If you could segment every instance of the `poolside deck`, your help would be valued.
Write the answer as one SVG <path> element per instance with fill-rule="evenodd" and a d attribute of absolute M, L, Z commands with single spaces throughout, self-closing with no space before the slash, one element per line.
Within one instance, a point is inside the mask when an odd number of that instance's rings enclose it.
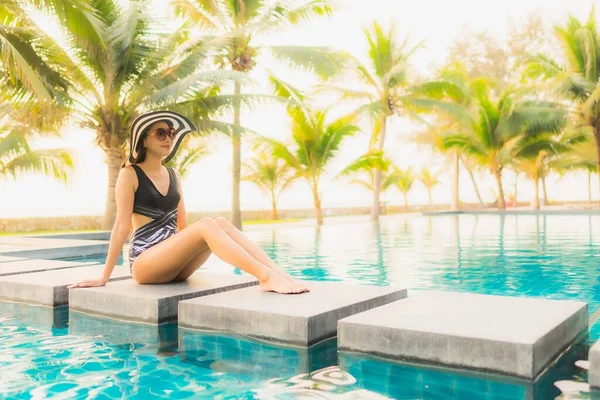
<path fill-rule="evenodd" d="M 0 238 L 0 256 L 6 256 L 32 258 L 54 259 L 72 257 L 80 257 L 92 255 L 105 254 L 108 250 L 108 242 L 103 240 L 88 240 L 62 239 L 50 237 L 4 236 Z"/>
<path fill-rule="evenodd" d="M 588 326 L 587 303 L 572 301 L 564 301 L 431 291 L 424 292 L 390 304 L 340 320 L 338 342 L 340 351 L 352 351 L 378 355 L 389 358 L 484 371 L 531 379 L 535 379 L 553 359 L 575 340 Z"/>
<path fill-rule="evenodd" d="M 0 257 L 0 263 L 3 263 L 17 261 L 22 260 L 25 258 L 19 257 L 1 256 Z"/>

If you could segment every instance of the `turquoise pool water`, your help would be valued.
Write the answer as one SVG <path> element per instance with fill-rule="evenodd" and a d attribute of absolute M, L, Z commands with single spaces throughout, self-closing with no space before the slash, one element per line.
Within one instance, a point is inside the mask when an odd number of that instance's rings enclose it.
<path fill-rule="evenodd" d="M 593 325 L 588 339 L 571 351 L 545 376 L 534 385 L 488 376 L 476 376 L 399 364 L 348 354 L 335 355 L 335 343 L 325 343 L 308 351 L 281 348 L 236 337 L 212 337 L 196 332 L 181 332 L 181 341 L 178 346 L 176 327 L 163 327 L 154 331 L 145 326 L 71 315 L 71 324 L 67 327 L 65 315 L 39 308 L 0 302 L 0 398 L 144 398 L 155 396 L 178 398 L 375 398 L 386 396 L 393 398 L 484 399 L 517 399 L 529 396 L 540 399 L 555 398 L 561 394 L 554 383 L 558 381 L 586 382 L 586 370 L 575 366 L 575 361 L 585 360 L 589 343 L 600 336 L 600 324 Z M 338 281 L 380 285 L 394 284 L 416 289 L 434 289 L 517 296 L 530 296 L 559 299 L 577 299 L 589 302 L 592 320 L 600 307 L 600 216 L 459 216 L 384 218 L 380 224 L 356 223 L 329 226 L 258 231 L 248 233 L 276 262 L 295 276 L 304 279 Z M 241 273 L 212 256 L 204 269 Z M 576 392 L 568 398 L 589 398 L 572 385 Z"/>

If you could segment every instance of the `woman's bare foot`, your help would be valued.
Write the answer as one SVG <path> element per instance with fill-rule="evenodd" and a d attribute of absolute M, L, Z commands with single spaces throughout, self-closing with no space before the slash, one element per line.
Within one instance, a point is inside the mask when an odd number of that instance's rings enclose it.
<path fill-rule="evenodd" d="M 270 274 L 269 278 L 265 282 L 261 282 L 260 285 L 261 291 L 270 291 L 282 294 L 297 294 L 310 291 L 305 286 L 297 282 L 291 282 L 284 277 L 278 274 Z"/>

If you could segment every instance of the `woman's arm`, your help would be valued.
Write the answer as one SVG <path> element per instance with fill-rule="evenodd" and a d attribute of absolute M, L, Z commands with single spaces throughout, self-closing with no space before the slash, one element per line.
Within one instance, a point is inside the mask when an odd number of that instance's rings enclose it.
<path fill-rule="evenodd" d="M 103 286 L 108 282 L 131 229 L 131 222 L 133 211 L 133 206 L 135 193 L 134 184 L 136 178 L 135 173 L 131 167 L 121 169 L 116 183 L 115 190 L 117 209 L 116 219 L 111 232 L 108 252 L 103 273 L 101 277 L 97 279 L 88 280 L 69 286 L 69 288 L 78 287 L 82 287 Z"/>
<path fill-rule="evenodd" d="M 184 200 L 183 192 L 181 182 L 181 178 L 177 170 L 173 169 L 175 171 L 177 178 L 177 182 L 179 187 L 180 197 L 180 201 L 178 205 L 177 218 L 177 228 L 179 232 L 187 227 L 187 216 L 185 207 Z"/>

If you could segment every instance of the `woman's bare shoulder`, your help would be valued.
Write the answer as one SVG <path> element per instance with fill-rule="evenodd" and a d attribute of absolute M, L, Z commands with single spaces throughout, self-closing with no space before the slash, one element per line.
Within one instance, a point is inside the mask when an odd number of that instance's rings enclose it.
<path fill-rule="evenodd" d="M 131 165 L 125 167 L 120 170 L 118 179 L 124 182 L 125 183 L 129 182 L 130 183 L 136 183 L 137 181 L 137 177 L 136 173 L 134 169 Z"/>

